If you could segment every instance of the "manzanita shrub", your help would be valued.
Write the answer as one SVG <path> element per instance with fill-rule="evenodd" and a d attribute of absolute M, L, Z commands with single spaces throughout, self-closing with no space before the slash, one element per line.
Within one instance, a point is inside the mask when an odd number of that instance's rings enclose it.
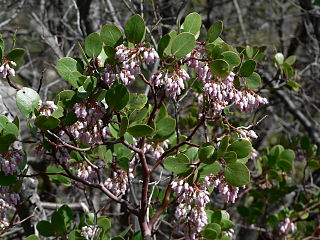
<path fill-rule="evenodd" d="M 42 102 L 38 92 L 28 87 L 20 88 L 10 80 L 23 59 L 24 49 L 13 48 L 9 53 L 4 53 L 4 41 L 0 40 L 1 58 L 0 74 L 17 91 L 16 102 L 21 113 L 27 120 L 28 126 L 34 135 L 34 141 L 19 140 L 19 118 L 10 121 L 6 116 L 0 116 L 0 231 L 5 232 L 19 222 L 13 208 L 19 204 L 24 178 L 40 176 L 29 172 L 27 154 L 16 142 L 34 145 L 37 156 L 50 156 L 50 163 L 45 172 L 52 182 L 85 190 L 90 189 L 99 191 L 111 201 L 121 204 L 126 214 L 138 219 L 140 230 L 135 232 L 125 226 L 124 231 L 117 236 L 110 236 L 111 220 L 100 210 L 99 214 L 87 213 L 78 218 L 67 204 L 54 211 L 50 218 L 37 223 L 36 228 L 39 236 L 46 238 L 67 239 L 154 239 L 164 219 L 174 230 L 171 235 L 188 239 L 233 239 L 235 222 L 228 212 L 228 207 L 233 205 L 239 196 L 249 196 L 237 206 L 243 225 L 264 229 L 279 238 L 308 236 L 316 231 L 317 224 L 315 216 L 309 216 L 309 212 L 319 207 L 319 188 L 313 192 L 300 190 L 296 197 L 302 199 L 293 206 L 279 204 L 279 208 L 270 212 L 267 205 L 282 200 L 288 194 L 295 191 L 294 164 L 298 152 L 301 162 L 305 161 L 305 171 L 319 169 L 319 162 L 314 159 L 318 149 L 305 137 L 258 153 L 252 146 L 251 140 L 258 137 L 252 126 L 238 118 L 244 113 L 250 116 L 254 110 L 269 103 L 261 93 L 261 77 L 255 70 L 258 63 L 264 60 L 265 47 L 232 47 L 220 37 L 223 27 L 222 21 L 216 21 L 198 41 L 202 24 L 200 14 L 191 13 L 185 19 L 182 25 L 162 37 L 156 47 L 147 42 L 146 25 L 140 15 L 131 16 L 124 28 L 124 34 L 116 25 L 106 24 L 99 32 L 90 34 L 85 40 L 84 47 L 79 43 L 82 56 L 61 58 L 56 64 L 57 73 L 72 86 L 57 93 L 52 101 Z M 274 59 L 279 72 L 289 78 L 293 76 L 294 57 L 285 60 L 280 52 Z M 145 94 L 136 92 L 137 86 L 146 86 Z M 139 192 L 133 193 L 133 182 L 139 183 Z M 220 196 L 224 199 L 224 205 L 214 203 Z M 263 215 L 266 223 L 256 221 Z M 253 168 L 249 170 L 247 164 L 253 161 Z M 26 239 L 39 239 L 35 234 Z M 168 173 L 166 178 L 161 178 L 163 172 Z M 293 81 L 288 86 L 298 87 Z"/>

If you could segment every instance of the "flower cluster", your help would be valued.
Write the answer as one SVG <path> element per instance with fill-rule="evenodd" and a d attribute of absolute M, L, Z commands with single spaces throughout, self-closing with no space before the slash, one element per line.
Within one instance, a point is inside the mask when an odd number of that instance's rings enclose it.
<path fill-rule="evenodd" d="M 107 179 L 104 183 L 104 186 L 115 195 L 117 196 L 121 196 L 125 194 L 127 190 L 128 186 L 128 176 L 126 172 L 121 169 L 117 169 L 117 170 L 112 172 L 112 177 Z"/>
<path fill-rule="evenodd" d="M 46 102 L 39 110 L 39 114 L 42 115 L 47 116 L 51 116 L 54 111 L 58 109 L 58 106 L 53 103 L 55 102 L 51 101 L 46 101 Z"/>
<path fill-rule="evenodd" d="M 107 138 L 107 128 L 103 127 L 103 123 L 102 119 L 106 112 L 105 108 L 103 107 L 102 103 L 96 101 L 91 99 L 87 99 L 89 100 L 84 100 L 80 103 L 76 103 L 74 107 L 76 116 L 78 117 L 78 121 L 72 125 L 67 128 L 74 138 L 80 138 L 82 143 L 91 144 L 99 143 L 103 142 L 103 139 Z"/>
<path fill-rule="evenodd" d="M 16 173 L 19 168 L 18 165 L 22 163 L 23 161 L 24 156 L 24 152 L 21 150 L 15 149 L 13 148 L 8 151 L 9 152 L 1 153 L 0 156 L 0 169 L 7 175 L 11 175 L 15 173 Z"/>
<path fill-rule="evenodd" d="M 171 72 L 172 71 L 159 72 L 155 74 L 151 77 L 151 79 L 155 85 L 155 86 L 159 87 L 163 85 L 165 86 L 166 93 L 171 97 L 175 99 L 180 95 L 182 90 L 185 88 L 184 81 L 190 79 L 190 77 L 188 73 L 183 69 L 178 68 Z"/>
<path fill-rule="evenodd" d="M 227 183 L 223 175 L 218 175 L 210 174 L 204 178 L 204 181 L 207 187 L 213 186 L 217 188 L 219 192 L 220 193 L 221 193 L 223 198 L 226 203 L 230 202 L 235 203 L 235 201 L 237 198 L 239 190 L 239 188 L 237 187 L 232 186 Z"/>
<path fill-rule="evenodd" d="M 106 85 L 110 87 L 114 82 L 118 77 L 119 79 L 119 75 L 116 70 L 114 66 L 109 64 L 106 64 L 104 69 L 101 71 L 100 75 L 103 80 L 104 81 Z"/>
<path fill-rule="evenodd" d="M 119 60 L 120 64 L 119 69 L 107 63 L 105 67 L 101 72 L 101 76 L 107 85 L 111 86 L 115 80 L 115 79 L 120 78 L 124 85 L 128 85 L 130 83 L 135 80 L 135 75 L 141 74 L 141 61 L 144 60 L 147 64 L 154 63 L 160 57 L 154 48 L 149 48 L 141 46 L 142 47 L 131 48 L 127 47 L 122 44 L 116 47 L 116 52 L 115 57 Z"/>
<path fill-rule="evenodd" d="M 230 228 L 232 229 L 230 229 L 224 233 L 224 235 L 230 238 L 233 238 L 234 236 L 234 229 Z"/>
<path fill-rule="evenodd" d="M 237 132 L 239 136 L 239 138 L 245 139 L 250 141 L 251 138 L 255 139 L 258 138 L 257 133 L 256 135 L 255 131 L 251 130 L 247 130 L 242 128 L 239 128 L 235 129 Z"/>
<path fill-rule="evenodd" d="M 264 104 L 268 103 L 267 99 L 262 97 L 250 90 L 237 90 L 233 84 L 235 75 L 232 71 L 226 78 L 214 77 L 209 67 L 209 61 L 205 59 L 206 57 L 206 51 L 204 46 L 197 46 L 192 52 L 185 57 L 185 62 L 186 60 L 188 66 L 194 69 L 194 70 L 197 75 L 197 79 L 204 84 L 204 94 L 210 102 L 212 106 L 212 115 L 214 116 L 219 115 L 224 108 L 232 103 L 234 107 L 242 111 L 251 111 L 256 108 L 260 104 Z M 198 101 L 202 102 L 202 99 L 198 99 Z"/>
<path fill-rule="evenodd" d="M 152 157 L 154 159 L 158 159 L 165 151 L 164 149 L 168 148 L 169 139 L 165 140 L 163 142 L 150 144 L 145 144 L 144 151 L 145 153 L 149 153 Z"/>
<path fill-rule="evenodd" d="M 286 217 L 288 218 L 285 218 L 283 222 L 281 222 L 280 227 L 280 232 L 283 234 L 294 233 L 296 231 L 296 227 L 294 223 L 292 222 L 291 222 L 290 218 Z"/>
<path fill-rule="evenodd" d="M 84 226 L 83 228 L 82 226 L 81 232 L 81 236 L 88 240 L 92 239 L 94 236 L 93 226 Z"/>
<path fill-rule="evenodd" d="M 191 186 L 186 182 L 182 180 L 174 180 L 171 184 L 173 189 L 177 195 L 179 204 L 177 208 L 176 213 L 179 219 L 179 225 L 184 232 L 186 239 L 198 239 L 197 235 L 208 222 L 207 216 L 205 210 L 205 206 L 210 201 L 209 197 L 209 193 L 206 189 L 200 188 L 196 186 Z"/>
<path fill-rule="evenodd" d="M 20 199 L 20 198 L 19 194 L 15 193 L 11 193 L 9 187 L 7 186 L 1 186 L 0 189 L 0 229 L 1 229 L 1 225 L 3 225 L 2 227 L 6 227 L 8 224 L 8 222 L 6 218 L 7 214 L 13 206 L 13 205 L 17 205 Z"/>
<path fill-rule="evenodd" d="M 14 61 L 10 61 L 6 60 L 0 67 L 0 75 L 2 78 L 6 78 L 8 76 L 15 76 L 15 70 L 10 66 L 16 66 L 16 63 Z"/>
<path fill-rule="evenodd" d="M 93 170 L 91 166 L 87 166 L 86 168 L 86 166 L 82 164 L 82 166 L 78 168 L 77 175 L 79 177 L 88 182 L 95 182 L 98 178 L 97 173 Z"/>

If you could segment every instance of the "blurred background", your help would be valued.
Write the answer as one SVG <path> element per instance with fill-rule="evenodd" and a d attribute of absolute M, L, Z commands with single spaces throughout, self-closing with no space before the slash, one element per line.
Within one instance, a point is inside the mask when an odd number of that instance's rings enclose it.
<path fill-rule="evenodd" d="M 58 59 L 67 56 L 74 57 L 80 55 L 77 42 L 83 43 L 85 36 L 100 29 L 104 24 L 112 23 L 123 27 L 129 17 L 136 13 L 143 16 L 148 27 L 146 40 L 155 45 L 163 35 L 173 29 L 177 29 L 177 23 L 183 20 L 186 15 L 191 12 L 198 12 L 203 18 L 203 36 L 200 34 L 200 42 L 207 30 L 216 20 L 223 20 L 224 28 L 222 38 L 232 46 L 267 46 L 265 60 L 257 67 L 262 76 L 264 86 L 268 91 L 269 105 L 258 112 L 259 118 L 266 117 L 258 126 L 259 139 L 255 142 L 254 147 L 258 150 L 295 137 L 308 136 L 313 143 L 320 144 L 320 58 L 320 0 L 154 0 L 0 0 L 0 31 L 6 43 L 11 43 L 16 33 L 16 47 L 26 48 L 26 55 L 24 64 L 18 71 L 13 81 L 18 84 L 38 89 L 41 81 L 40 94 L 43 100 L 51 100 L 60 89 L 68 87 L 67 83 L 59 77 L 55 69 L 55 64 Z M 41 183 L 41 187 L 35 196 L 34 202 L 42 201 L 44 209 L 55 209 L 55 205 L 50 205 L 49 202 L 62 202 L 66 200 L 76 204 L 74 208 L 81 210 L 83 206 L 79 203 L 77 195 L 72 191 L 58 188 L 44 178 Z M 274 80 L 277 72 L 273 59 L 278 51 L 286 57 L 293 55 L 297 56 L 292 79 L 296 84 L 293 88 L 286 84 L 287 78 Z M 0 113 L 13 116 L 19 115 L 15 102 L 15 90 L 10 88 L 7 82 L 0 80 Z M 242 231 L 240 239 L 257 239 L 258 231 L 243 230 L 239 225 L 237 232 Z M 39 169 L 43 167 L 39 159 L 29 158 L 33 169 Z M 29 133 L 28 129 L 22 127 L 22 137 L 27 138 Z M 28 222 L 23 230 L 32 232 L 32 228 Z M 319 182 L 320 175 L 318 169 L 314 181 Z M 7 239 L 20 239 L 10 235 Z"/>

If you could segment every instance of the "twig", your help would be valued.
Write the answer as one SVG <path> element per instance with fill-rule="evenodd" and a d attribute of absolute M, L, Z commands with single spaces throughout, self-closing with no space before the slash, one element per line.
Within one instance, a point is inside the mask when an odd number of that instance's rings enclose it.
<path fill-rule="evenodd" d="M 11 15 L 11 17 L 4 21 L 0 23 L 0 29 L 11 22 L 12 21 L 17 17 L 21 10 L 25 2 L 25 0 L 22 0 L 19 4 L 17 8 L 16 9 L 15 13 Z"/>
<path fill-rule="evenodd" d="M 248 36 L 244 26 L 242 14 L 237 0 L 233 0 L 234 5 L 237 13 L 238 19 L 243 35 L 245 44 L 248 44 Z"/>
<path fill-rule="evenodd" d="M 42 71 L 41 76 L 39 82 L 39 84 L 37 92 L 38 94 L 40 92 L 43 80 L 44 76 L 44 72 L 46 71 L 46 68 Z"/>
<path fill-rule="evenodd" d="M 10 78 L 9 77 L 8 75 L 6 78 L 8 83 L 10 86 L 18 91 L 20 90 L 20 88 L 11 82 Z"/>

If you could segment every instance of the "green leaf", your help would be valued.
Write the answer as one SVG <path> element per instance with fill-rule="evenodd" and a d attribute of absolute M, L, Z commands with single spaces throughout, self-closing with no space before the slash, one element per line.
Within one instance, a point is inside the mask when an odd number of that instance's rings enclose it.
<path fill-rule="evenodd" d="M 40 234 L 45 237 L 50 237 L 55 235 L 55 233 L 50 222 L 46 221 L 42 220 L 44 221 L 39 221 L 36 226 L 37 229 Z"/>
<path fill-rule="evenodd" d="M 287 78 L 292 78 L 294 76 L 294 72 L 292 66 L 285 62 L 283 65 L 283 67 L 284 73 Z"/>
<path fill-rule="evenodd" d="M 207 145 L 206 143 L 200 147 L 198 151 L 198 154 L 200 161 L 205 162 L 209 159 L 210 159 L 213 154 L 215 149 L 212 145 Z"/>
<path fill-rule="evenodd" d="M 241 163 L 236 162 L 234 163 L 229 164 L 225 167 L 224 174 L 224 175 L 227 181 L 230 185 L 238 187 L 248 184 L 250 181 L 250 173 L 249 169 L 245 165 Z"/>
<path fill-rule="evenodd" d="M 117 237 L 114 237 L 110 240 L 126 240 L 121 236 L 115 236 Z"/>
<path fill-rule="evenodd" d="M 128 116 L 127 118 L 126 116 L 122 118 L 121 123 L 118 134 L 118 137 L 122 137 L 125 133 L 128 127 L 129 123 Z"/>
<path fill-rule="evenodd" d="M 72 225 L 74 218 L 73 212 L 71 208 L 67 205 L 65 205 L 61 206 L 58 210 L 58 211 L 63 217 L 66 228 L 69 229 Z"/>
<path fill-rule="evenodd" d="M 184 154 L 192 161 L 190 162 L 194 162 L 197 158 L 198 154 L 198 148 L 196 147 L 193 147 L 189 148 Z"/>
<path fill-rule="evenodd" d="M 294 64 L 296 60 L 296 56 L 292 56 L 294 55 L 290 56 L 285 60 L 285 64 L 286 63 L 290 65 L 293 65 Z"/>
<path fill-rule="evenodd" d="M 217 151 L 218 155 L 217 157 L 219 158 L 223 156 L 229 144 L 229 136 L 227 135 L 225 136 L 224 136 L 220 142 L 218 152 Z"/>
<path fill-rule="evenodd" d="M 312 161 L 308 162 L 308 165 L 311 170 L 316 170 L 320 168 L 320 162 L 317 160 L 310 160 Z"/>
<path fill-rule="evenodd" d="M 215 162 L 211 164 L 200 164 L 199 170 L 200 178 L 203 178 L 211 174 L 218 174 L 220 172 L 221 168 L 221 167 L 220 163 L 216 162 Z"/>
<path fill-rule="evenodd" d="M 157 122 L 161 120 L 163 118 L 167 116 L 168 116 L 167 109 L 166 105 L 164 105 L 162 104 L 159 110 L 157 116 L 156 114 L 155 121 Z"/>
<path fill-rule="evenodd" d="M 78 86 L 77 82 L 74 81 L 75 75 L 76 74 L 79 76 L 79 74 L 74 72 L 79 72 L 81 73 L 83 69 L 80 63 L 74 59 L 69 57 L 66 57 L 59 60 L 56 65 L 56 68 L 59 74 L 62 78 L 70 83 L 73 87 L 77 88 Z M 69 78 L 72 77 L 72 79 Z"/>
<path fill-rule="evenodd" d="M 127 129 L 127 132 L 131 134 L 132 136 L 137 137 L 151 136 L 154 131 L 155 130 L 151 127 L 147 125 L 143 124 L 139 124 L 132 126 Z"/>
<path fill-rule="evenodd" d="M 71 184 L 71 183 L 70 179 L 62 175 L 50 175 L 48 176 L 51 181 L 57 183 L 62 183 L 67 186 L 70 186 Z M 49 165 L 46 170 L 47 173 L 62 173 L 64 172 L 61 168 L 51 165 Z"/>
<path fill-rule="evenodd" d="M 223 61 L 224 59 L 229 65 L 229 66 L 233 68 L 234 67 L 238 66 L 241 62 L 241 60 L 238 54 L 232 51 L 227 51 L 222 53 L 223 57 Z"/>
<path fill-rule="evenodd" d="M 122 33 L 118 27 L 112 24 L 107 24 L 102 27 L 101 32 L 100 34 L 101 38 L 106 45 L 113 47 L 115 47 L 119 45 L 123 42 L 123 38 Z"/>
<path fill-rule="evenodd" d="M 205 227 L 205 228 L 209 228 L 214 229 L 217 233 L 219 235 L 221 231 L 221 226 L 219 224 L 215 223 L 209 223 L 211 224 L 207 224 Z"/>
<path fill-rule="evenodd" d="M 3 115 L 0 115 L 0 131 L 2 131 L 5 127 L 6 125 L 9 121 L 7 117 Z"/>
<path fill-rule="evenodd" d="M 230 145 L 227 150 L 228 152 L 232 151 L 236 152 L 238 158 L 243 158 L 248 157 L 252 150 L 252 146 L 250 141 L 242 139 L 239 140 L 237 140 Z"/>
<path fill-rule="evenodd" d="M 234 224 L 231 220 L 227 219 L 222 219 L 221 222 L 221 229 L 224 231 L 228 230 L 234 226 Z"/>
<path fill-rule="evenodd" d="M 85 50 L 88 56 L 92 58 L 97 58 L 102 50 L 103 43 L 99 34 L 94 32 L 94 33 L 89 34 L 85 39 Z"/>
<path fill-rule="evenodd" d="M 197 13 L 194 12 L 187 15 L 184 21 L 184 22 L 181 27 L 183 30 L 183 32 L 187 32 L 192 33 L 195 37 L 196 40 L 198 38 L 200 34 L 200 30 L 202 22 L 201 16 Z"/>
<path fill-rule="evenodd" d="M 174 119 L 170 117 L 167 117 L 163 118 L 157 122 L 156 123 L 156 133 L 157 135 L 165 137 L 170 135 L 175 129 L 176 124 Z"/>
<path fill-rule="evenodd" d="M 3 186 L 8 186 L 16 182 L 17 176 L 15 175 L 5 175 L 4 172 L 0 171 L 0 185 Z"/>
<path fill-rule="evenodd" d="M 284 151 L 284 149 L 282 145 L 277 145 L 273 147 L 272 147 L 269 153 L 268 158 L 268 164 L 270 165 L 274 165 L 278 159 L 282 151 Z"/>
<path fill-rule="evenodd" d="M 280 159 L 282 159 L 287 160 L 292 162 L 295 158 L 295 153 L 294 151 L 290 149 L 285 149 L 287 150 L 282 151 L 280 155 Z"/>
<path fill-rule="evenodd" d="M 79 86 L 79 82 L 81 82 L 81 79 L 84 77 L 80 72 L 76 71 L 71 71 L 70 73 L 67 81 L 75 88 L 78 88 Z"/>
<path fill-rule="evenodd" d="M 214 42 L 221 34 L 223 30 L 223 22 L 219 20 L 217 21 L 211 25 L 209 29 L 208 28 L 207 38 L 206 36 L 206 41 L 209 43 Z"/>
<path fill-rule="evenodd" d="M 292 170 L 292 162 L 289 160 L 283 159 L 279 159 L 281 160 L 277 161 L 277 165 L 283 170 L 288 173 L 290 173 Z"/>
<path fill-rule="evenodd" d="M 106 163 L 111 163 L 112 161 L 113 157 L 112 153 L 110 149 L 108 150 L 106 146 L 99 146 L 98 149 L 99 158 L 105 162 Z"/>
<path fill-rule="evenodd" d="M 173 172 L 176 174 L 180 174 L 185 172 L 189 170 L 190 169 L 189 164 L 189 158 L 184 154 L 179 154 L 175 157 L 168 157 L 165 159 L 163 164 L 164 166 L 168 171 Z"/>
<path fill-rule="evenodd" d="M 109 231 L 111 228 L 111 221 L 109 220 L 110 219 L 104 216 L 102 216 L 98 218 L 97 225 L 105 231 Z"/>
<path fill-rule="evenodd" d="M 20 111 L 25 117 L 30 118 L 34 112 L 35 109 L 38 109 L 40 102 L 41 101 L 40 98 L 39 94 L 37 92 L 30 88 L 23 87 L 22 89 L 17 92 L 16 97 L 16 103 Z"/>
<path fill-rule="evenodd" d="M 105 99 L 108 106 L 118 111 L 122 109 L 128 104 L 130 96 L 128 89 L 123 85 L 117 85 L 117 86 L 112 88 L 107 91 Z"/>
<path fill-rule="evenodd" d="M 53 117 L 58 118 L 59 118 L 64 116 L 63 111 L 64 113 L 64 109 L 60 106 L 58 104 L 58 109 L 54 110 L 52 114 Z"/>
<path fill-rule="evenodd" d="M 211 222 L 214 223 L 220 223 L 223 217 L 223 215 L 221 211 L 219 210 L 215 210 L 217 211 L 214 211 L 211 217 Z"/>
<path fill-rule="evenodd" d="M 206 228 L 202 230 L 201 233 L 203 237 L 207 240 L 209 240 L 216 239 L 218 235 L 217 231 L 211 228 Z"/>
<path fill-rule="evenodd" d="M 232 151 L 225 153 L 224 158 L 227 163 L 233 163 L 237 161 L 237 156 L 236 152 Z"/>
<path fill-rule="evenodd" d="M 54 129 L 59 125 L 60 121 L 60 120 L 54 117 L 50 116 L 45 116 L 41 115 L 36 118 L 34 124 L 42 130 L 50 130 Z"/>
<path fill-rule="evenodd" d="M 193 34 L 184 32 L 178 35 L 177 36 L 173 41 L 172 43 L 171 52 L 175 57 L 180 58 L 184 57 L 185 56 L 192 51 L 195 45 L 195 38 Z"/>
<path fill-rule="evenodd" d="M 148 114 L 149 113 L 147 108 L 144 108 L 140 110 L 135 110 L 130 114 L 129 118 L 129 122 L 132 123 L 134 122 L 139 123 L 145 123 L 142 121 L 144 121 Z"/>
<path fill-rule="evenodd" d="M 280 182 L 281 180 L 282 182 L 282 179 L 281 174 L 277 171 L 273 169 L 272 169 L 268 171 L 268 179 L 274 179 Z"/>
<path fill-rule="evenodd" d="M 164 58 L 164 54 L 167 47 L 169 46 L 171 37 L 170 36 L 169 34 L 165 34 L 160 40 L 158 44 L 158 53 L 160 57 L 161 58 L 163 59 Z"/>
<path fill-rule="evenodd" d="M 140 110 L 144 107 L 148 100 L 147 95 L 143 94 L 131 93 L 130 96 L 129 102 L 127 108 L 128 108 L 130 112 L 136 109 L 136 110 Z"/>
<path fill-rule="evenodd" d="M 301 87 L 300 84 L 294 81 L 287 81 L 287 85 L 291 87 L 295 92 L 299 92 Z"/>
<path fill-rule="evenodd" d="M 22 62 L 25 52 L 25 50 L 20 48 L 16 48 L 12 50 L 7 54 L 6 59 L 12 61 L 17 62 L 15 63 L 20 64 Z M 14 69 L 17 69 L 17 67 L 14 67 Z"/>
<path fill-rule="evenodd" d="M 175 30 L 171 30 L 168 34 L 170 38 L 170 40 L 167 46 L 164 50 L 164 54 L 166 55 L 170 55 L 172 50 L 172 44 L 174 40 L 177 36 L 177 32 Z"/>
<path fill-rule="evenodd" d="M 228 76 L 230 71 L 229 70 L 229 65 L 225 60 L 221 59 L 216 59 L 211 62 L 210 65 L 209 65 L 212 72 L 215 76 L 222 77 L 226 77 Z"/>
<path fill-rule="evenodd" d="M 25 240 L 39 240 L 41 239 L 37 236 L 33 234 L 33 235 L 28 236 Z"/>
<path fill-rule="evenodd" d="M 245 51 L 246 55 L 250 58 L 252 58 L 254 54 L 254 48 L 250 46 L 246 46 Z"/>
<path fill-rule="evenodd" d="M 64 217 L 62 213 L 58 211 L 56 211 L 52 214 L 51 219 L 51 225 L 53 230 L 59 235 L 63 235 L 67 233 L 66 225 L 64 219 Z"/>
<path fill-rule="evenodd" d="M 136 14 L 137 15 L 132 16 L 127 22 L 124 28 L 126 37 L 129 42 L 136 44 L 142 42 L 145 36 L 146 31 L 146 27 L 144 21 L 140 15 Z"/>
<path fill-rule="evenodd" d="M 241 76 L 244 77 L 249 77 L 254 71 L 256 67 L 256 62 L 253 60 L 249 60 L 245 62 L 244 62 L 241 67 L 240 70 Z"/>
<path fill-rule="evenodd" d="M 81 231 L 77 229 L 72 230 L 68 235 L 67 238 L 69 240 L 83 240 L 82 236 L 81 235 Z"/>
<path fill-rule="evenodd" d="M 9 123 L 8 121 L 4 127 L 2 134 L 2 136 L 13 135 L 15 138 L 19 136 L 19 130 L 16 125 L 10 122 Z"/>
<path fill-rule="evenodd" d="M 261 85 L 261 78 L 259 74 L 255 72 L 254 72 L 246 79 L 247 81 L 247 87 L 252 89 L 259 88 Z"/>

